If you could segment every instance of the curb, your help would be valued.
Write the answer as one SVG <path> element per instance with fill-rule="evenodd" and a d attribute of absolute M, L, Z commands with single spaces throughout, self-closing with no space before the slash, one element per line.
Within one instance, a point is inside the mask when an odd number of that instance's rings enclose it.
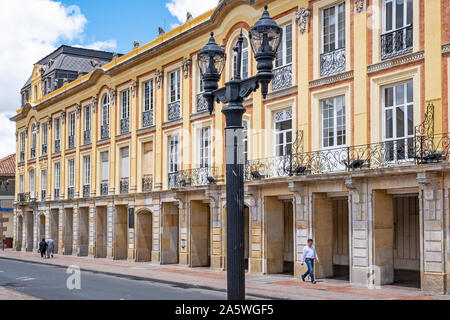
<path fill-rule="evenodd" d="M 189 289 L 198 289 L 214 291 L 219 292 L 227 292 L 227 290 L 214 287 L 210 286 L 200 285 L 191 284 L 173 281 L 147 277 L 130 275 L 115 272 L 101 271 L 84 267 L 79 270 L 97 274 L 101 274 L 123 278 L 131 280 L 146 281 L 165 284 L 170 285 L 177 287 Z M 41 265 L 58 267 L 59 268 L 67 268 L 67 265 L 48 263 L 36 261 L 24 260 L 18 258 L 4 257 L 0 256 L 0 260 L 8 260 L 25 263 Z M 273 300 L 290 300 L 286 297 L 282 298 L 259 294 L 255 294 L 247 292 L 246 296 L 250 297 Z"/>

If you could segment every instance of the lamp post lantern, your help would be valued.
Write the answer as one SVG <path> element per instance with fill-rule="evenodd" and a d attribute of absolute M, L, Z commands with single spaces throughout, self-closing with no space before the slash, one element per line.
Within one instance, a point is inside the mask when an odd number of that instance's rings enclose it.
<path fill-rule="evenodd" d="M 242 104 L 243 100 L 260 87 L 264 98 L 267 96 L 269 83 L 273 78 L 273 63 L 280 41 L 282 29 L 270 17 L 266 5 L 262 16 L 258 22 L 251 28 L 249 36 L 255 59 L 257 63 L 258 75 L 245 79 L 241 79 L 242 47 L 244 39 L 241 31 L 235 50 L 237 52 L 236 73 L 231 81 L 227 82 L 223 88 L 218 88 L 218 84 L 225 62 L 225 53 L 216 43 L 212 32 L 208 44 L 203 47 L 198 56 L 199 67 L 204 87 L 204 97 L 208 103 L 208 108 L 211 114 L 214 108 L 214 101 L 228 105 L 221 110 L 226 119 L 225 136 L 226 171 L 227 225 L 227 291 L 229 300 L 245 300 L 244 232 L 244 160 L 242 119 L 245 109 Z"/>

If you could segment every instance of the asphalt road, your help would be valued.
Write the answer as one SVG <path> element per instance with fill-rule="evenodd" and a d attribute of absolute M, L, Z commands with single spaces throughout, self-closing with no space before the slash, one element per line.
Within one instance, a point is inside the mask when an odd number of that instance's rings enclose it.
<path fill-rule="evenodd" d="M 107 275 L 85 271 L 81 271 L 80 278 L 80 289 L 69 290 L 67 286 L 67 280 L 72 274 L 66 273 L 67 269 L 65 268 L 0 259 L 0 286 L 12 290 L 41 299 L 50 300 L 222 300 L 226 299 L 226 292 L 221 292 L 166 284 L 149 281 L 129 279 L 117 276 Z"/>

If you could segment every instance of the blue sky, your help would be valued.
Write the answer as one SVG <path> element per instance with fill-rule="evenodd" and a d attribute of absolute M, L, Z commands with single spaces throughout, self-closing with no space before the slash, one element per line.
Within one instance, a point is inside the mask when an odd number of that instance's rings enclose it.
<path fill-rule="evenodd" d="M 108 39 L 113 39 L 117 41 L 117 53 L 126 53 L 132 49 L 134 40 L 138 40 L 141 45 L 149 42 L 157 37 L 157 32 L 159 25 L 166 31 L 171 30 L 171 26 L 180 22 L 171 14 L 166 6 L 167 1 L 131 0 L 126 2 L 117 0 L 65 0 L 61 2 L 66 6 L 75 5 L 79 7 L 82 13 L 87 19 L 87 23 L 84 30 L 84 43 L 91 43 Z M 67 44 L 67 41 L 60 42 Z"/>

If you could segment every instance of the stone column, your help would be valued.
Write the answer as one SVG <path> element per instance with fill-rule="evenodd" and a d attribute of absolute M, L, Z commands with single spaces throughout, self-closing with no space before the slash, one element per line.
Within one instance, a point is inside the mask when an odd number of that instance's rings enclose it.
<path fill-rule="evenodd" d="M 96 253 L 96 209 L 94 204 L 92 203 L 89 208 L 89 251 L 88 255 L 90 258 L 94 258 Z"/>
<path fill-rule="evenodd" d="M 427 172 L 419 172 L 417 178 L 420 190 L 419 195 L 420 208 L 421 244 L 421 287 L 423 291 L 438 293 L 449 293 L 449 286 L 450 282 L 448 268 L 450 261 L 449 254 L 445 255 L 445 228 L 444 224 L 447 219 L 448 222 L 448 190 L 444 191 L 442 174 Z"/>
<path fill-rule="evenodd" d="M 64 209 L 65 208 L 61 207 L 59 209 L 59 221 L 58 240 L 58 253 L 63 254 L 64 254 L 64 249 L 65 245 L 64 242 L 64 238 L 63 233 L 65 220 L 64 213 Z"/>
<path fill-rule="evenodd" d="M 152 221 L 152 236 L 153 234 L 152 243 L 152 262 L 159 264 L 161 263 L 161 244 L 162 214 L 162 204 L 160 198 L 152 199 L 153 203 L 152 212 L 153 212 Z"/>
<path fill-rule="evenodd" d="M 115 227 L 115 223 L 116 209 L 114 203 L 108 204 L 106 217 L 107 221 L 107 235 L 106 233 L 107 241 L 107 258 L 110 259 L 114 259 L 114 245 Z"/>
<path fill-rule="evenodd" d="M 133 220 L 134 222 L 132 227 L 130 229 L 130 220 L 129 222 L 130 217 L 128 216 L 127 228 L 128 238 L 127 249 L 128 247 L 127 254 L 127 260 L 131 262 L 135 262 L 136 260 L 136 229 L 136 220 L 137 220 L 135 204 L 134 203 L 130 203 L 128 207 L 128 210 L 133 209 L 134 213 Z M 129 215 L 129 212 L 126 213 Z"/>
<path fill-rule="evenodd" d="M 221 271 L 225 270 L 225 255 L 223 254 L 224 240 L 222 236 L 222 229 L 223 225 L 222 216 L 222 209 L 221 192 L 216 188 L 211 189 L 206 191 L 206 195 L 210 200 L 210 209 L 212 233 L 211 246 L 211 269 Z"/>
<path fill-rule="evenodd" d="M 190 203 L 187 199 L 186 195 L 182 194 L 177 194 L 176 197 L 179 201 L 179 224 L 180 228 L 179 259 L 179 265 L 190 265 L 190 256 L 189 251 L 190 246 L 189 231 L 190 222 L 189 221 Z"/>
<path fill-rule="evenodd" d="M 307 240 L 312 237 L 312 231 L 310 227 L 310 199 L 308 195 L 308 188 L 301 184 L 293 182 L 289 186 L 290 191 L 293 193 L 294 229 L 294 277 L 299 278 L 305 273 L 307 268 L 305 264 L 301 266 L 301 260 L 303 253 L 303 249 L 307 244 Z"/>
<path fill-rule="evenodd" d="M 361 180 L 355 180 L 349 177 L 345 182 L 349 192 L 349 196 L 348 200 L 349 206 L 349 221 L 351 227 L 349 231 L 350 250 L 349 254 L 350 266 L 350 282 L 356 284 L 367 286 L 374 279 L 370 276 L 373 268 L 372 239 L 372 217 L 371 206 L 372 198 L 368 191 L 368 186 L 367 181 Z"/>
<path fill-rule="evenodd" d="M 38 239 L 39 227 L 39 219 L 38 210 L 33 210 L 33 240 L 32 247 L 31 251 L 35 253 L 39 252 L 38 251 L 38 246 L 41 239 Z"/>
<path fill-rule="evenodd" d="M 249 236 L 251 240 L 249 250 L 249 273 L 260 274 L 264 273 L 264 265 L 263 260 L 264 256 L 263 225 L 262 221 L 263 213 L 262 197 L 261 197 L 259 189 L 245 187 L 245 199 L 249 206 L 250 226 L 251 233 Z"/>

